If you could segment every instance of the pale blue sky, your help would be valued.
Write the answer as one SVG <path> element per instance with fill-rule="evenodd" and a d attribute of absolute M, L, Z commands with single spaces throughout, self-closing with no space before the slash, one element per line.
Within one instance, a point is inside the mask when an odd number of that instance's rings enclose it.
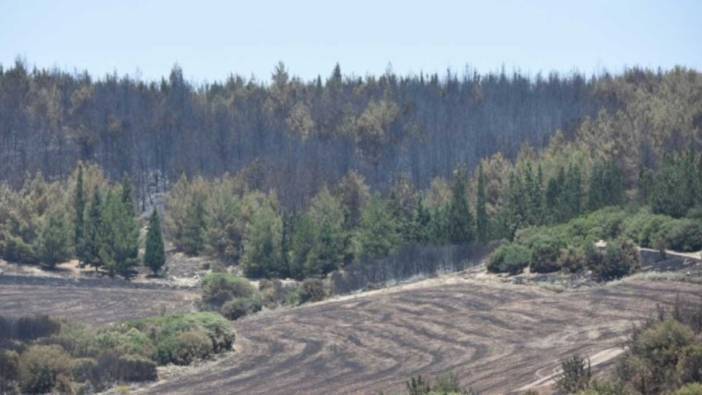
<path fill-rule="evenodd" d="M 611 0 L 573 1 L 561 0 L 511 1 L 398 1 L 364 0 L 344 1 L 220 1 L 128 0 L 116 1 L 0 0 L 0 62 L 7 67 L 19 55 L 38 67 L 58 67 L 69 71 L 86 69 L 97 77 L 115 71 L 148 80 L 167 75 L 175 63 L 180 64 L 187 78 L 197 82 L 220 80 L 232 72 L 248 76 L 252 74 L 267 81 L 276 62 L 282 60 L 293 74 L 309 80 L 319 74 L 327 76 L 336 62 L 340 62 L 343 74 L 382 74 L 389 63 L 397 73 L 444 72 L 448 67 L 461 73 L 467 64 L 481 71 L 498 70 L 503 64 L 509 71 L 515 68 L 528 73 L 578 70 L 589 73 L 606 69 L 616 72 L 633 65 L 668 68 L 678 64 L 702 70 L 702 0 L 619 1 Z"/>

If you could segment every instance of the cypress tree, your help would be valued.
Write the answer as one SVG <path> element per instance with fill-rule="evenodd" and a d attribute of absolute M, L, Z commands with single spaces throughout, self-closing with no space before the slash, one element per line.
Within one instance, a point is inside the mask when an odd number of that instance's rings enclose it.
<path fill-rule="evenodd" d="M 466 192 L 466 178 L 464 170 L 460 170 L 456 174 L 452 190 L 452 199 L 449 205 L 448 222 L 448 233 L 449 241 L 456 244 L 462 244 L 471 242 L 474 238 L 473 221 Z"/>
<path fill-rule="evenodd" d="M 165 263 L 166 261 L 165 256 L 164 245 L 158 212 L 155 208 L 150 217 L 148 231 L 147 230 L 144 259 L 144 264 L 150 268 L 155 276 L 157 275 Z"/>
<path fill-rule="evenodd" d="M 74 209 L 75 213 L 74 224 L 74 243 L 76 256 L 78 257 L 79 261 L 83 260 L 84 256 L 83 252 L 85 228 L 84 218 L 85 212 L 85 202 L 83 174 L 83 169 L 82 164 L 79 164 L 75 190 L 74 195 Z"/>
<path fill-rule="evenodd" d="M 203 250 L 204 244 L 204 234 L 206 225 L 205 218 L 205 209 L 202 200 L 197 196 L 195 196 L 189 206 L 187 207 L 183 226 L 182 243 L 185 252 L 190 255 L 197 255 Z"/>
<path fill-rule="evenodd" d="M 134 201 L 132 184 L 129 178 L 126 176 L 122 179 L 121 188 L 122 192 L 121 197 L 122 202 L 126 205 L 127 210 L 133 215 L 136 213 Z"/>
<path fill-rule="evenodd" d="M 127 278 L 132 274 L 133 267 L 138 264 L 138 226 L 130 206 L 119 196 L 113 192 L 109 192 L 102 210 L 102 225 L 98 240 L 99 250 L 98 254 L 102 265 L 111 277 L 117 274 Z"/>
<path fill-rule="evenodd" d="M 476 206 L 476 228 L 478 240 L 485 243 L 489 237 L 489 220 L 487 215 L 486 206 L 485 175 L 484 177 L 483 169 L 481 164 L 478 170 L 478 178 Z"/>
<path fill-rule="evenodd" d="M 42 264 L 52 268 L 58 263 L 64 261 L 70 257 L 70 229 L 62 212 L 53 212 L 48 214 L 48 217 L 40 230 L 38 248 L 37 254 Z"/>
<path fill-rule="evenodd" d="M 87 216 L 85 224 L 85 233 L 80 250 L 81 254 L 78 258 L 83 262 L 96 268 L 101 266 L 99 258 L 99 239 L 102 226 L 102 199 L 99 189 L 96 187 L 94 191 L 92 200 L 91 200 L 87 210 Z"/>

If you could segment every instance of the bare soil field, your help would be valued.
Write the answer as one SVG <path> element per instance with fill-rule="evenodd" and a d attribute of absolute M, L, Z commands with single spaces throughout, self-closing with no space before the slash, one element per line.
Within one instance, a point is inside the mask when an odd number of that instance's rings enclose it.
<path fill-rule="evenodd" d="M 634 321 L 652 316 L 656 305 L 672 302 L 677 295 L 690 298 L 702 296 L 700 285 L 666 281 L 624 281 L 611 285 L 556 293 L 532 286 L 522 286 L 455 278 L 446 280 L 434 279 L 411 285 L 285 310 L 272 311 L 234 322 L 238 334 L 235 352 L 223 358 L 197 367 L 164 374 L 161 381 L 141 389 L 145 393 L 180 394 L 360 394 L 392 393 L 404 389 L 404 383 L 412 374 L 434 375 L 450 371 L 457 373 L 463 383 L 482 393 L 504 393 L 529 389 L 547 390 L 560 359 L 577 352 L 591 356 L 597 370 L 606 367 L 621 352 L 620 348 Z"/>
<path fill-rule="evenodd" d="M 104 279 L 74 279 L 0 275 L 0 316 L 15 317 L 38 314 L 47 314 L 55 317 L 81 321 L 87 324 L 103 325 L 115 322 L 152 316 L 165 312 L 172 313 L 194 311 L 194 304 L 199 295 L 193 291 L 146 284 L 135 284 L 124 281 Z"/>

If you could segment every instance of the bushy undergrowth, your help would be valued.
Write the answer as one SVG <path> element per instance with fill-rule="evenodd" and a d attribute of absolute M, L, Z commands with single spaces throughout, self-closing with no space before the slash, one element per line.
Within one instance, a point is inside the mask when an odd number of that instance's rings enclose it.
<path fill-rule="evenodd" d="M 506 244 L 497 248 L 491 256 L 487 266 L 488 271 L 495 273 L 502 273 L 517 274 L 522 272 L 522 270 L 528 266 L 531 259 L 531 250 L 524 246 L 517 244 Z"/>
<path fill-rule="evenodd" d="M 566 223 L 552 226 L 531 227 L 520 231 L 513 242 L 500 247 L 491 256 L 487 266 L 489 271 L 499 273 L 519 274 L 526 266 L 523 261 L 528 257 L 530 272 L 547 273 L 561 270 L 573 273 L 585 270 L 591 270 L 595 279 L 605 281 L 615 279 L 632 273 L 639 269 L 639 259 L 636 246 L 660 249 L 664 248 L 685 252 L 702 250 L 702 224 L 698 219 L 690 218 L 675 219 L 664 215 L 652 214 L 646 207 L 636 211 L 612 207 L 607 207 L 574 219 Z M 595 248 L 595 243 L 600 240 L 607 241 L 607 246 L 601 249 Z"/>
<path fill-rule="evenodd" d="M 21 327 L 34 329 L 32 336 L 19 336 L 17 331 L 2 331 L 0 346 L 0 393 L 71 393 L 90 392 L 103 389 L 115 382 L 125 382 L 155 380 L 157 376 L 156 365 L 172 363 L 184 365 L 198 359 L 208 358 L 214 354 L 231 349 L 234 339 L 234 335 L 227 320 L 214 313 L 203 312 L 191 314 L 172 315 L 127 322 L 111 327 L 94 330 L 75 324 L 61 323 L 47 317 L 12 319 L 0 319 L 4 329 Z"/>
<path fill-rule="evenodd" d="M 685 301 L 678 299 L 670 311 L 659 309 L 658 316 L 635 328 L 626 345 L 626 351 L 620 359 L 611 377 L 604 380 L 594 381 L 585 366 L 582 358 L 573 357 L 563 362 L 562 367 L 563 372 L 559 379 L 559 387 L 564 393 L 593 394 L 674 394 L 678 395 L 700 394 L 702 378 L 702 305 L 699 300 L 693 301 Z"/>

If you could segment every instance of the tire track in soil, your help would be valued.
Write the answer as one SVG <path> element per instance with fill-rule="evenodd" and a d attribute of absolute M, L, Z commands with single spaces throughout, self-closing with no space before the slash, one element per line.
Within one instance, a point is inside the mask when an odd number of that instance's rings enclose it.
<path fill-rule="evenodd" d="M 190 371 L 144 388 L 144 393 L 187 394 L 374 394 L 381 390 L 387 392 L 402 390 L 408 377 L 418 374 L 429 375 L 450 371 L 456 372 L 462 383 L 485 393 L 504 393 L 535 381 L 556 367 L 560 359 L 576 351 L 592 354 L 620 345 L 631 327 L 631 322 L 651 316 L 657 303 L 672 303 L 678 293 L 684 297 L 702 294 L 698 285 L 684 283 L 628 281 L 590 289 L 553 293 L 532 287 L 484 283 L 467 280 L 458 284 L 419 287 L 306 306 L 249 317 L 234 323 L 239 339 L 247 345 L 209 367 Z"/>

